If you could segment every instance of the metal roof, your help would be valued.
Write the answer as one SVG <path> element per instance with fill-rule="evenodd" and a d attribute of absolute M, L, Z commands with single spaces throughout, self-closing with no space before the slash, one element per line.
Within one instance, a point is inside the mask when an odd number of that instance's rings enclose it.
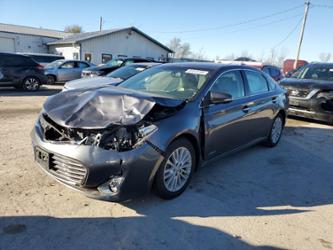
<path fill-rule="evenodd" d="M 125 27 L 127 28 L 112 29 L 99 31 L 91 32 L 87 32 L 73 35 L 60 40 L 48 43 L 48 45 L 57 45 L 72 44 L 81 42 L 90 39 L 96 38 L 98 37 L 107 35 L 118 32 L 123 31 L 129 30 L 130 31 L 134 31 L 138 33 L 154 43 L 163 48 L 171 53 L 173 53 L 173 51 L 166 46 L 154 39 L 135 27 Z"/>
<path fill-rule="evenodd" d="M 5 32 L 23 34 L 39 36 L 43 36 L 48 37 L 61 39 L 70 35 L 72 35 L 72 33 L 68 33 L 61 31 L 48 29 L 31 27 L 18 25 L 0 23 L 0 32 Z"/>

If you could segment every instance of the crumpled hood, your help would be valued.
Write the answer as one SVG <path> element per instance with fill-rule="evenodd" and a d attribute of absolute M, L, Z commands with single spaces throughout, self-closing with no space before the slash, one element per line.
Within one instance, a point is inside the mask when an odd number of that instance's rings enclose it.
<path fill-rule="evenodd" d="M 333 89 L 333 82 L 329 81 L 317 80 L 308 79 L 288 78 L 284 78 L 280 83 L 282 86 L 287 87 L 297 88 L 306 89 Z"/>
<path fill-rule="evenodd" d="M 87 89 L 96 88 L 105 87 L 109 85 L 114 85 L 121 82 L 122 80 L 118 78 L 106 77 L 89 77 L 87 78 L 83 78 L 67 82 L 64 86 L 64 90 L 81 89 Z"/>
<path fill-rule="evenodd" d="M 84 89 L 61 92 L 48 98 L 44 105 L 44 110 L 51 119 L 58 124 L 65 127 L 89 129 L 100 129 L 105 128 L 113 124 L 124 125 L 130 125 L 135 124 L 144 118 L 154 106 L 156 104 L 167 107 L 176 107 L 184 102 L 181 100 L 171 99 L 159 96 L 153 96 L 148 94 L 114 86 L 107 86 L 109 87 L 92 90 L 84 90 Z"/>

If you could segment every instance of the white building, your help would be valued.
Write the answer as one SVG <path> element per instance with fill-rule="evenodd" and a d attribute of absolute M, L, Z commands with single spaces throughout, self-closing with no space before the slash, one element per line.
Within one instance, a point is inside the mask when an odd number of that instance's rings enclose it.
<path fill-rule="evenodd" d="M 38 28 L 17 25 L 7 24 L 0 23 L 0 52 L 18 52 L 41 53 L 48 53 L 49 51 L 47 43 L 62 39 L 69 35 L 73 35 L 71 33 L 67 33 L 60 31 Z"/>
<path fill-rule="evenodd" d="M 174 52 L 167 47 L 138 29 L 134 27 L 128 27 L 128 28 L 105 30 L 94 32 L 90 32 L 78 34 L 56 41 L 48 43 L 49 48 L 49 52 L 62 55 L 68 59 L 78 59 L 93 62 L 91 63 L 98 64 L 103 63 L 113 58 L 133 58 L 131 57 L 146 58 L 161 61 L 166 61 L 169 54 Z"/>

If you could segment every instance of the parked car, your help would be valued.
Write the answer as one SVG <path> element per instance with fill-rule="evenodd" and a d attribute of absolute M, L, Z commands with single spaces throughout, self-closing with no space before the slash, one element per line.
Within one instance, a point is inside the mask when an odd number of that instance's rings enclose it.
<path fill-rule="evenodd" d="M 294 66 L 295 60 L 293 59 L 286 59 L 283 63 L 283 72 L 288 78 L 292 73 L 292 72 L 296 70 L 300 67 L 307 65 L 309 63 L 305 60 L 298 60 L 297 65 L 297 66 L 295 69 Z"/>
<path fill-rule="evenodd" d="M 36 61 L 38 63 L 44 66 L 44 67 L 48 64 L 56 60 L 65 59 L 63 56 L 59 55 L 52 54 L 34 53 L 18 53 L 29 57 Z"/>
<path fill-rule="evenodd" d="M 181 194 L 189 184 L 193 173 L 201 162 L 261 142 L 270 147 L 276 146 L 280 140 L 286 117 L 287 99 L 285 90 L 263 72 L 246 66 L 231 66 L 209 63 L 176 63 L 159 65 L 146 70 L 124 81 L 117 86 L 111 86 L 94 90 L 78 90 L 61 92 L 48 98 L 31 134 L 35 158 L 42 169 L 61 182 L 85 193 L 91 197 L 116 201 L 125 200 L 147 192 L 152 188 L 161 198 L 170 199 Z"/>
<path fill-rule="evenodd" d="M 64 86 L 63 91 L 75 89 L 81 89 L 85 88 L 85 89 L 105 87 L 109 85 L 116 85 L 125 80 L 149 68 L 159 65 L 161 63 L 134 63 L 129 65 L 122 67 L 108 74 L 104 78 L 104 76 L 89 78 L 83 78 L 67 82 Z"/>
<path fill-rule="evenodd" d="M 333 124 L 333 63 L 312 63 L 303 67 L 301 71 L 296 78 L 287 78 L 281 81 L 281 85 L 287 89 L 289 93 L 290 106 L 288 112 L 291 115 L 315 119 L 327 122 Z"/>
<path fill-rule="evenodd" d="M 280 68 L 276 66 L 272 65 L 266 65 L 266 64 L 260 69 L 265 72 L 276 81 L 279 81 L 283 79 L 284 77 L 284 76 Z"/>
<path fill-rule="evenodd" d="M 88 62 L 76 60 L 70 60 L 60 59 L 62 60 L 57 60 L 49 64 L 45 67 L 45 74 L 47 77 L 47 83 L 49 84 L 53 84 L 56 82 L 64 82 L 80 78 L 83 69 L 93 66 L 94 65 Z"/>
<path fill-rule="evenodd" d="M 139 58 L 126 58 L 124 59 L 117 59 L 111 60 L 104 64 L 97 66 L 89 67 L 82 71 L 82 77 L 87 77 L 104 76 L 109 73 L 121 67 L 134 63 L 149 62 L 153 62 L 152 60 Z"/>
<path fill-rule="evenodd" d="M 0 86 L 5 87 L 11 86 L 19 89 L 23 89 L 27 91 L 37 91 L 42 84 L 46 83 L 47 79 L 44 73 L 43 66 L 39 64 L 29 57 L 12 53 L 0 53 Z"/>

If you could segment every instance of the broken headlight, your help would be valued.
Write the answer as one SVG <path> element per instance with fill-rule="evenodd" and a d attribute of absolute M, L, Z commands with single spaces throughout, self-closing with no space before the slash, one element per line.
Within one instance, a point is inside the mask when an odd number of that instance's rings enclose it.
<path fill-rule="evenodd" d="M 100 138 L 98 143 L 94 143 L 102 148 L 114 150 L 119 151 L 127 151 L 132 149 L 140 145 L 155 132 L 157 131 L 157 127 L 154 125 L 149 125 L 147 126 L 138 127 L 134 126 L 120 127 L 110 132 L 103 133 Z"/>

